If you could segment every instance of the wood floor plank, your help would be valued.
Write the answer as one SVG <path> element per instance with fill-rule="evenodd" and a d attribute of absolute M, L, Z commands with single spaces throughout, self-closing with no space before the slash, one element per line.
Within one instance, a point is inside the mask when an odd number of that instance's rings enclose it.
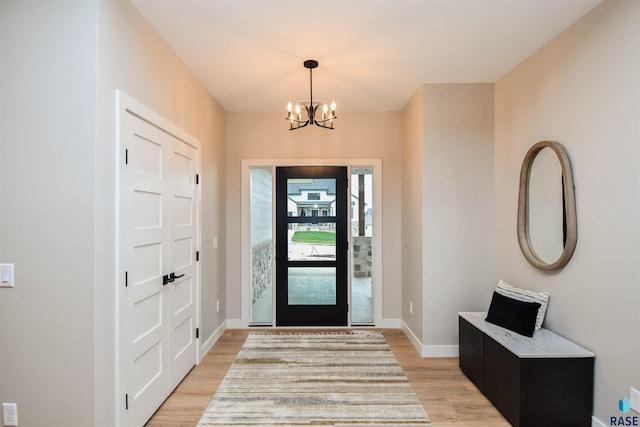
<path fill-rule="evenodd" d="M 383 331 L 390 347 L 435 427 L 508 427 L 511 426 L 460 370 L 457 358 L 422 358 L 402 331 L 398 329 L 387 329 Z M 225 331 L 201 363 L 192 370 L 158 410 L 145 426 L 152 427 L 192 427 L 196 425 L 210 400 L 214 394 L 243 344 L 250 330 L 237 330 L 231 329 Z"/>

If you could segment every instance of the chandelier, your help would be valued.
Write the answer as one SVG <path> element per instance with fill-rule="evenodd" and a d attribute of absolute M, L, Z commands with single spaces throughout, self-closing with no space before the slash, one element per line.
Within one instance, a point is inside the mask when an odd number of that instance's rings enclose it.
<path fill-rule="evenodd" d="M 311 124 L 328 129 L 334 129 L 333 122 L 337 117 L 335 113 L 336 107 L 335 102 L 332 102 L 330 107 L 325 103 L 321 101 L 313 102 L 312 75 L 312 70 L 318 67 L 318 61 L 314 60 L 305 60 L 304 67 L 309 69 L 310 77 L 310 98 L 308 103 L 297 103 L 294 108 L 290 101 L 287 106 L 287 114 L 286 118 L 290 123 L 290 130 L 294 130 L 299 129 Z"/>

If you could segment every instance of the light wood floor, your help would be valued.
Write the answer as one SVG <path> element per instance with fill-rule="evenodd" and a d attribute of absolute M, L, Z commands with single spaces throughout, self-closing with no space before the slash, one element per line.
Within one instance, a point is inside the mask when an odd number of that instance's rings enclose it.
<path fill-rule="evenodd" d="M 402 331 L 397 329 L 386 329 L 383 334 L 430 418 L 434 427 L 509 427 L 510 425 L 466 377 L 459 368 L 457 358 L 426 359 L 421 357 Z M 240 349 L 250 330 L 227 330 L 199 365 L 193 369 L 146 425 L 150 427 L 180 427 L 195 426 Z"/>

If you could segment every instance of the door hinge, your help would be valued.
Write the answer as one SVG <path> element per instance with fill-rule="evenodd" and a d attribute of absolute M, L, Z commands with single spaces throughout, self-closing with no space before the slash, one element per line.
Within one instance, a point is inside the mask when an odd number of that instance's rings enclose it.
<path fill-rule="evenodd" d="M 125 287 L 128 287 L 128 273 L 129 272 L 125 271 Z"/>
<path fill-rule="evenodd" d="M 199 328 L 196 328 L 196 339 L 199 339 Z"/>
<path fill-rule="evenodd" d="M 200 255 L 199 257 L 199 251 L 196 251 L 196 262 L 200 261 L 199 260 Z"/>
<path fill-rule="evenodd" d="M 196 174 L 196 176 L 195 183 L 198 184 L 199 184 L 199 174 Z"/>
<path fill-rule="evenodd" d="M 125 394 L 125 410 L 128 410 L 129 409 L 129 405 L 128 394 Z"/>
<path fill-rule="evenodd" d="M 128 149 L 125 149 L 125 165 L 128 165 Z"/>

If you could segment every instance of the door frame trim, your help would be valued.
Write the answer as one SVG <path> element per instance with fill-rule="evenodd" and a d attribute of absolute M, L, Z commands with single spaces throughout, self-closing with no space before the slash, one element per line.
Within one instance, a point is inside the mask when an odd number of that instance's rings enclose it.
<path fill-rule="evenodd" d="M 374 288 L 374 326 L 383 328 L 382 281 L 383 238 L 382 217 L 382 159 L 241 159 L 241 273 L 241 318 L 239 324 L 232 320 L 234 327 L 246 328 L 250 326 L 251 300 L 251 246 L 250 223 L 250 168 L 271 168 L 275 181 L 275 168 L 281 166 L 347 166 L 349 179 L 352 167 L 373 167 L 373 205 L 377 207 L 373 220 L 374 233 L 373 240 L 373 264 L 372 281 Z M 348 262 L 348 300 L 351 304 L 351 262 Z M 275 190 L 272 195 L 273 214 L 272 219 L 272 229 L 275 230 Z M 348 255 L 351 260 L 352 242 L 351 227 L 348 225 L 348 239 L 350 243 Z M 275 256 L 271 265 L 275 275 Z M 350 311 L 347 328 L 351 326 L 351 318 Z M 272 248 L 275 254 L 275 236 Z M 273 302 L 275 315 L 275 291 Z M 351 179 L 348 191 L 351 191 Z"/>
<path fill-rule="evenodd" d="M 115 90 L 115 111 L 115 192 L 114 196 L 115 240 L 114 290 L 115 312 L 114 338 L 115 374 L 114 386 L 116 409 L 116 427 L 126 424 L 126 414 L 125 405 L 122 397 L 126 391 L 120 381 L 121 373 L 121 355 L 122 301 L 121 287 L 124 282 L 124 274 L 120 259 L 122 250 L 121 233 L 121 169 L 126 155 L 125 150 L 127 131 L 125 120 L 126 114 L 131 114 L 167 133 L 188 145 L 192 146 L 196 151 L 196 173 L 202 176 L 201 161 L 201 142 L 182 129 L 132 97 L 120 90 Z M 202 232 L 201 221 L 202 183 L 195 188 L 195 250 L 201 252 L 201 240 Z M 195 304 L 196 310 L 195 316 L 196 328 L 200 328 L 201 322 L 201 263 L 196 262 Z M 196 338 L 196 357 L 195 364 L 199 364 L 206 353 L 201 345 L 203 340 Z"/>

